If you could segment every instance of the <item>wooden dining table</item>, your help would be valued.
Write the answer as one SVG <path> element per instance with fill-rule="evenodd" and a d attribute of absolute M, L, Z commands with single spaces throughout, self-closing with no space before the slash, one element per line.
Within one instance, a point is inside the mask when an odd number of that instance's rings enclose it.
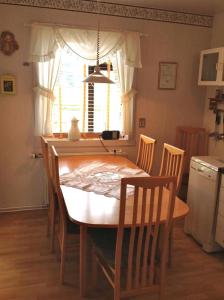
<path fill-rule="evenodd" d="M 86 272 L 87 250 L 87 230 L 89 227 L 100 228 L 114 228 L 118 227 L 120 202 L 119 199 L 113 197 L 109 197 L 70 186 L 61 185 L 61 188 L 65 203 L 69 219 L 73 222 L 80 225 L 80 296 L 83 297 L 86 293 Z M 89 164 L 97 163 L 103 163 L 117 165 L 121 168 L 127 168 L 134 169 L 138 168 L 135 164 L 123 156 L 115 155 L 87 155 L 75 155 L 67 156 L 59 155 L 59 175 L 62 176 L 64 174 L 72 172 L 76 169 Z M 177 197 L 176 196 L 173 218 L 175 220 L 183 218 L 187 215 L 189 208 L 187 204 Z M 160 222 L 164 223 L 167 217 L 167 206 L 163 205 Z M 127 210 L 127 214 L 125 217 L 125 225 L 126 227 L 130 226 L 131 220 Z M 126 206 L 131 208 L 133 205 L 133 197 L 129 195 Z M 164 193 L 164 197 L 169 197 L 169 192 L 167 189 Z"/>

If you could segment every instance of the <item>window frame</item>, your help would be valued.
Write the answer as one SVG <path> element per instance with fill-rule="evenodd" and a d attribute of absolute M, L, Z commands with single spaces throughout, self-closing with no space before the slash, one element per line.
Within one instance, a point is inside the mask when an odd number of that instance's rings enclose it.
<path fill-rule="evenodd" d="M 87 124 L 87 128 L 89 131 L 89 114 L 91 114 L 92 113 L 94 117 L 94 86 L 96 85 L 89 83 L 85 83 L 88 84 L 87 91 L 87 108 L 88 106 L 87 113 L 88 117 Z M 99 138 L 102 133 L 102 131 L 100 132 L 88 131 L 84 131 L 86 132 L 80 132 L 82 140 L 83 139 L 94 139 Z M 111 61 L 109 61 L 98 65 L 100 66 L 100 70 L 104 71 L 108 71 L 109 68 L 109 72 L 113 71 L 113 66 Z M 53 132 L 52 135 L 53 137 L 58 138 L 68 138 L 68 133 L 66 132 Z M 88 65 L 88 76 L 92 73 L 93 73 L 96 66 L 97 65 Z M 88 98 L 91 96 L 92 96 L 93 94 L 93 99 Z M 90 107 L 93 107 L 93 109 L 91 108 L 90 110 Z M 94 123 L 92 125 L 94 128 Z"/>

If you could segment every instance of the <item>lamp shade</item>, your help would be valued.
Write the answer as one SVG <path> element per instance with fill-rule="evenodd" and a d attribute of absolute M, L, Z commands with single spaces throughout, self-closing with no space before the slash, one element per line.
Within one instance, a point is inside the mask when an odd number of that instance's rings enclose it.
<path fill-rule="evenodd" d="M 98 21 L 97 38 L 97 45 L 96 62 L 96 66 L 93 73 L 88 76 L 88 77 L 83 80 L 83 82 L 92 83 L 102 83 L 113 84 L 114 82 L 107 77 L 103 75 L 100 71 L 99 60 L 99 54 L 100 38 L 99 13 L 98 14 Z M 98 0 L 97 0 L 97 4 L 98 4 Z"/>
<path fill-rule="evenodd" d="M 83 82 L 92 83 L 104 83 L 113 84 L 114 82 L 107 77 L 103 75 L 100 71 L 100 67 L 98 66 L 97 65 L 93 73 L 90 74 L 87 78 L 83 80 Z"/>

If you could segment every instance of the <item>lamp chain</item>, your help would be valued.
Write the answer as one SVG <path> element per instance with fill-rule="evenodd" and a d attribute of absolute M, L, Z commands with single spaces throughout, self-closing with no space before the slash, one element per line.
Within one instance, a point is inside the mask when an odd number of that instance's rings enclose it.
<path fill-rule="evenodd" d="M 100 37 L 99 24 L 98 24 L 97 39 L 97 68 L 99 65 L 99 53 L 100 41 Z"/>
<path fill-rule="evenodd" d="M 99 1 L 97 0 L 97 16 L 98 20 L 97 29 L 97 67 L 99 67 L 99 58 L 100 42 L 100 12 Z"/>

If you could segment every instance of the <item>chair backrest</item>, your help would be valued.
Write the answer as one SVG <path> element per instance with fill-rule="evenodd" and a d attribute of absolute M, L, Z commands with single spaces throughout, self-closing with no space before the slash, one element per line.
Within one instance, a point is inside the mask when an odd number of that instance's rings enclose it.
<path fill-rule="evenodd" d="M 162 176 L 176 176 L 177 178 L 177 192 L 179 192 L 180 187 L 183 173 L 184 165 L 184 157 L 185 151 L 181 149 L 171 145 L 164 143 L 162 157 L 159 175 Z"/>
<path fill-rule="evenodd" d="M 49 181 L 51 177 L 50 172 L 50 167 L 49 156 L 48 143 L 44 137 L 42 136 L 39 138 L 41 139 L 41 143 L 42 153 L 43 157 L 44 165 L 46 172 L 48 180 Z"/>
<path fill-rule="evenodd" d="M 145 293 L 147 288 L 150 290 L 153 286 L 158 286 L 164 281 L 165 271 L 167 263 L 168 239 L 172 224 L 172 220 L 174 208 L 176 191 L 176 177 L 147 177 L 123 178 L 121 181 L 121 193 L 120 204 L 119 225 L 117 235 L 115 259 L 115 287 L 119 286 L 121 290 L 120 296 L 128 296 L 135 295 L 144 291 Z M 134 203 L 132 212 L 127 204 L 127 186 L 134 186 L 134 194 L 133 199 Z M 127 260 L 126 274 L 121 278 L 126 278 L 124 284 L 124 290 L 120 287 L 121 271 L 121 265 L 125 257 Z M 161 223 L 161 212 L 162 208 L 166 207 L 166 217 L 163 221 L 163 236 L 159 235 Z M 130 230 L 126 231 L 124 227 L 126 211 L 130 217 Z M 163 238 L 161 250 L 158 261 L 158 249 L 161 236 Z M 170 189 L 166 196 L 163 195 L 169 190 L 163 187 L 170 184 Z M 156 280 L 158 276 L 161 281 Z M 158 274 L 158 267 L 161 272 Z"/>
<path fill-rule="evenodd" d="M 188 174 L 189 172 L 190 161 L 192 156 L 207 155 L 208 151 L 208 135 L 205 129 L 206 128 L 186 127 L 182 126 L 178 126 L 176 129 L 176 140 L 175 145 L 180 148 L 184 150 L 185 150 L 185 160 L 184 173 Z"/>
<path fill-rule="evenodd" d="M 154 139 L 141 134 L 140 136 L 138 150 L 137 158 L 136 163 L 139 167 L 149 174 L 150 174 L 152 168 L 152 164 L 154 155 L 155 145 L 156 140 Z"/>
<path fill-rule="evenodd" d="M 57 152 L 54 146 L 52 145 L 50 148 L 50 157 L 51 165 L 52 183 L 55 194 L 56 192 L 58 202 L 60 218 L 59 221 L 59 230 L 62 232 L 66 232 L 67 230 L 67 213 L 65 205 L 64 200 L 60 186 L 59 169 L 59 161 Z"/>

